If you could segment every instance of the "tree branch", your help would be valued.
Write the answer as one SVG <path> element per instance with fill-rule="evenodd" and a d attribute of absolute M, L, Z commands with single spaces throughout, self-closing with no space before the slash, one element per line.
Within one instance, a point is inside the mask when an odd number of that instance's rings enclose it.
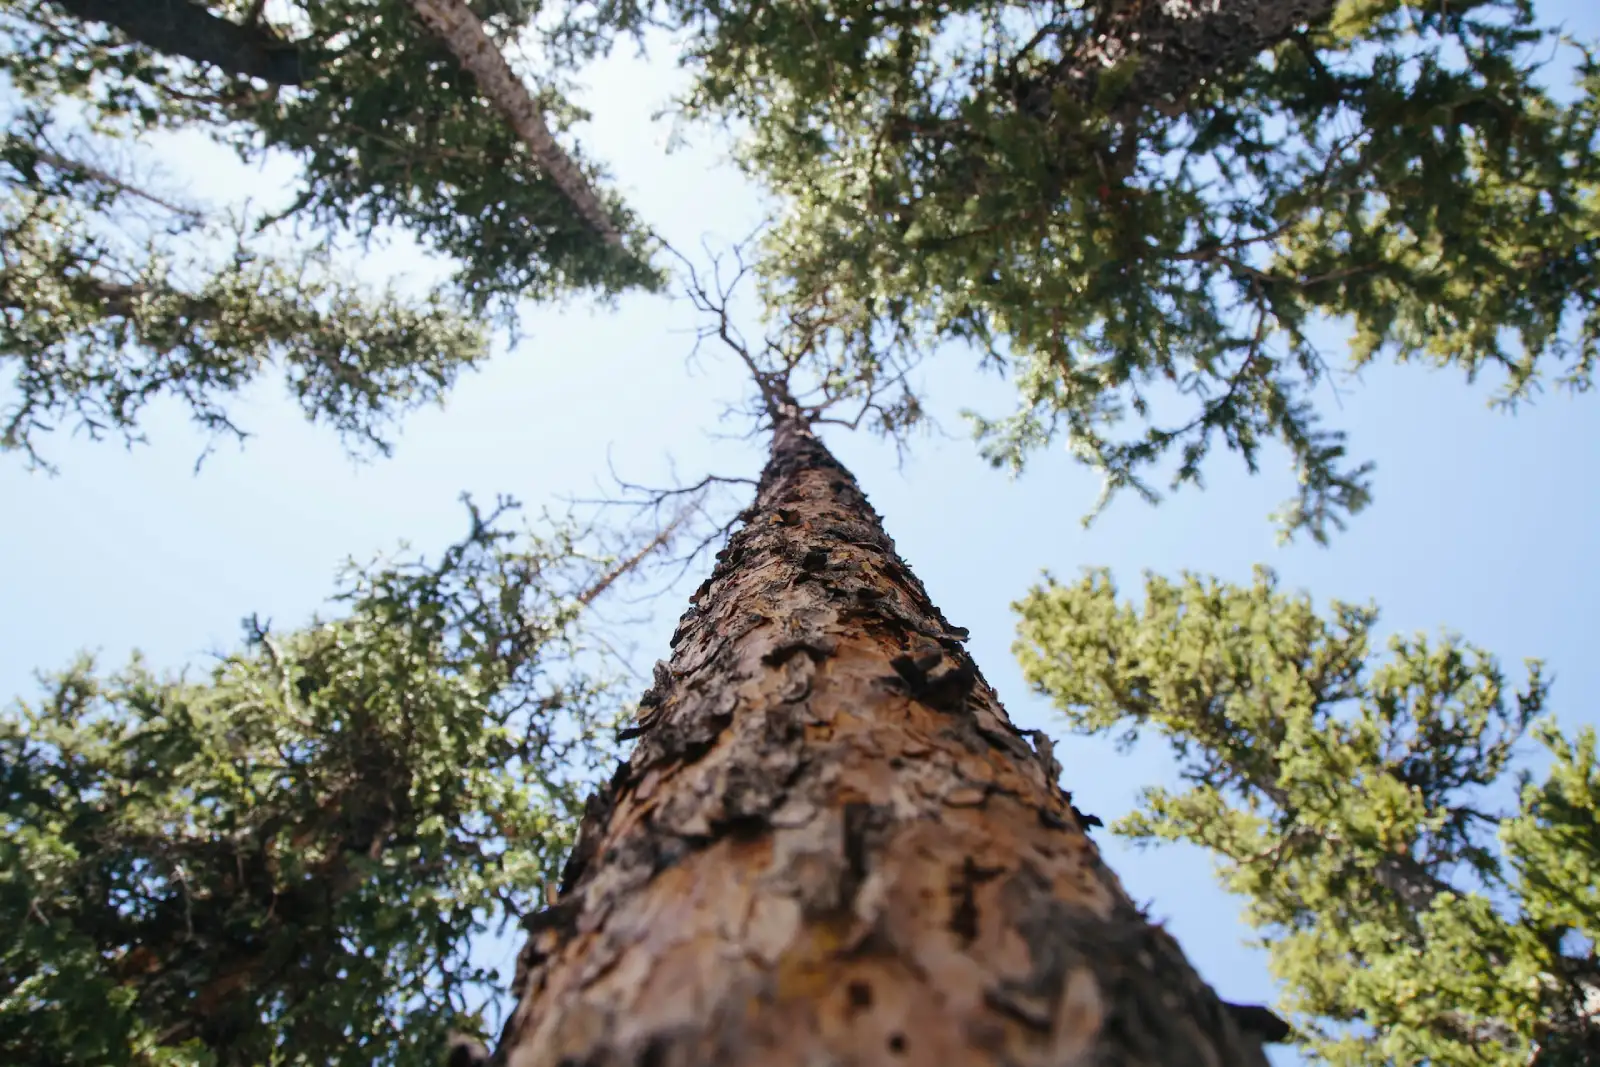
<path fill-rule="evenodd" d="M 1108 4 L 1098 23 L 1076 46 L 1066 44 L 1062 58 L 1039 77 L 1024 80 L 1014 93 L 1020 101 L 1039 107 L 1057 84 L 1067 84 L 1080 103 L 1094 104 L 1103 75 L 1114 68 L 1133 68 L 1112 101 L 1106 102 L 1113 118 L 1125 122 L 1147 107 L 1171 114 L 1181 112 L 1188 97 L 1203 84 L 1236 73 L 1262 52 L 1296 35 L 1303 26 L 1321 24 L 1333 13 L 1337 0 L 1193 0 L 1185 3 L 1120 3 Z"/>
<path fill-rule="evenodd" d="M 116 29 L 131 40 L 168 55 L 191 59 L 231 74 L 261 79 L 275 85 L 294 86 L 304 83 L 315 62 L 302 43 L 281 41 L 258 22 L 243 27 L 215 14 L 194 0 L 51 0 L 58 8 L 81 20 L 101 23 Z"/>
<path fill-rule="evenodd" d="M 191 220 L 198 221 L 203 217 L 199 209 L 176 203 L 119 177 L 108 170 L 80 160 L 60 155 L 47 149 L 36 146 L 28 147 L 38 161 L 65 175 L 78 175 L 87 180 L 95 182 L 119 192 L 144 201 Z"/>
<path fill-rule="evenodd" d="M 689 516 L 690 509 L 686 507 L 673 517 L 661 530 L 633 555 L 620 561 L 577 596 L 577 603 L 586 607 L 592 603 L 618 580 L 637 569 L 652 553 L 670 544 L 673 537 Z"/>

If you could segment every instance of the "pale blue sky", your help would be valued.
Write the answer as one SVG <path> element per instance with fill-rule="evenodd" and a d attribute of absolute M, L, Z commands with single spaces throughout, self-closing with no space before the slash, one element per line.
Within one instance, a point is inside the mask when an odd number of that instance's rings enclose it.
<path fill-rule="evenodd" d="M 60 477 L 26 473 L 18 459 L 1 457 L 0 694 L 30 693 L 32 670 L 62 666 L 80 649 L 99 650 L 109 666 L 139 647 L 159 666 L 176 668 L 236 644 L 239 618 L 254 612 L 291 626 L 322 605 L 340 561 L 393 548 L 402 539 L 432 550 L 463 530 L 459 492 L 514 494 L 535 508 L 563 493 L 585 494 L 606 478 L 607 462 L 634 481 L 662 480 L 669 453 L 682 473 L 754 474 L 762 458 L 759 444 L 719 437 L 718 412 L 744 392 L 737 367 L 714 353 L 688 367 L 692 317 L 681 301 L 629 296 L 615 309 L 534 309 L 524 318 L 524 341 L 457 385 L 445 409 L 411 416 L 393 458 L 362 466 L 348 461 L 332 433 L 303 425 L 275 381 L 250 393 L 238 420 L 258 435 L 241 451 L 226 443 L 196 477 L 191 468 L 202 442 L 168 409 L 148 421 L 152 444 L 130 450 L 63 439 L 47 442 Z M 1138 787 L 1162 781 L 1171 768 L 1154 747 L 1121 756 L 1108 743 L 1063 737 L 1045 704 L 1027 693 L 1009 652 L 1014 626 L 1008 607 L 1045 568 L 1068 577 L 1087 564 L 1111 566 L 1125 591 L 1136 592 L 1143 569 L 1171 575 L 1185 568 L 1245 581 L 1258 561 L 1318 599 L 1378 600 L 1386 630 L 1453 628 L 1498 654 L 1519 680 L 1522 657 L 1545 657 L 1555 676 L 1554 709 L 1568 727 L 1599 721 L 1600 669 L 1593 646 L 1600 593 L 1592 546 L 1600 514 L 1600 431 L 1595 398 L 1548 394 L 1514 418 L 1487 409 L 1487 386 L 1467 387 L 1456 374 L 1381 367 L 1346 385 L 1329 418 L 1348 431 L 1356 454 L 1377 460 L 1376 503 L 1327 549 L 1277 546 L 1267 514 L 1293 491 L 1287 464 L 1273 460 L 1253 479 L 1228 455 L 1207 467 L 1208 490 L 1181 492 L 1156 509 L 1122 498 L 1087 532 L 1077 522 L 1096 496 L 1097 480 L 1058 452 L 1040 456 L 1016 483 L 982 464 L 954 412 L 965 405 L 1003 411 L 1009 389 L 976 373 L 970 353 L 944 351 L 923 376 L 932 407 L 952 436 L 920 440 L 902 470 L 885 442 L 834 432 L 828 440 L 857 476 L 907 559 L 951 621 L 972 630 L 971 651 L 1021 725 L 1050 729 L 1079 806 L 1109 819 L 1129 809 Z M 664 156 L 668 130 L 652 119 L 676 81 L 669 57 L 649 62 L 627 57 L 608 62 L 589 79 L 587 147 L 609 164 L 642 216 L 681 248 L 746 236 L 761 213 L 754 193 L 722 159 L 720 134 L 697 132 L 690 147 Z M 1237 905 L 1215 888 L 1204 856 L 1178 849 L 1131 853 L 1101 832 L 1108 858 L 1136 899 L 1153 902 L 1206 978 L 1231 1000 L 1271 1000 L 1263 955 L 1243 946 Z M 247 188 L 268 199 L 282 188 L 281 174 L 243 175 L 226 155 L 188 141 L 162 147 L 173 168 L 218 195 Z M 666 638 L 696 574 L 638 635 L 643 663 L 665 653 Z M 1590 38 L 1600 34 L 1600 14 L 1577 2 L 1543 5 Z M 415 260 L 403 247 L 371 256 L 374 275 Z"/>

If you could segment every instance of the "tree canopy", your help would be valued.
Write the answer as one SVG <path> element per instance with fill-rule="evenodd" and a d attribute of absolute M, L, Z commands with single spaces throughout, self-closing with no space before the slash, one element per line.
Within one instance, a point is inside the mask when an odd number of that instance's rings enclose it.
<path fill-rule="evenodd" d="M 1499 400 L 1515 404 L 1547 380 L 1587 389 L 1600 336 L 1595 251 L 1599 69 L 1587 49 L 1540 24 L 1532 0 L 1262 0 L 1223 4 L 1047 4 L 968 0 L 938 5 L 806 0 L 748 5 L 672 0 L 697 80 L 684 105 L 691 115 L 738 119 L 740 159 L 778 196 L 778 219 L 766 236 L 765 295 L 777 316 L 823 307 L 832 320 L 842 361 L 858 369 L 903 365 L 939 342 L 964 342 L 1009 372 L 1021 395 L 1016 413 L 975 422 L 990 459 L 1017 469 L 1031 451 L 1057 438 L 1104 475 L 1107 494 L 1129 487 L 1153 499 L 1158 477 L 1199 483 L 1206 454 L 1220 442 L 1255 468 L 1264 446 L 1287 448 L 1301 488 L 1280 516 L 1286 529 L 1324 538 L 1370 498 L 1370 464 L 1348 454 L 1342 434 L 1324 423 L 1317 400 L 1336 368 L 1319 320 L 1349 330 L 1351 367 L 1387 357 L 1497 375 Z"/>
<path fill-rule="evenodd" d="M 1541 23 L 1532 0 L 1306 0 L 1213 5 L 1029 3 L 977 0 L 934 6 L 814 0 L 744 5 L 710 0 L 554 5 L 388 0 L 263 4 L 236 0 L 129 6 L 92 0 L 5 3 L 8 75 L 29 99 L 71 96 L 105 129 L 200 128 L 252 158 L 285 151 L 302 166 L 287 218 L 363 238 L 397 225 L 454 263 L 453 290 L 477 311 L 577 288 L 609 293 L 658 283 L 646 230 L 611 193 L 599 192 L 607 239 L 558 178 L 599 188 L 599 170 L 563 149 L 554 162 L 528 147 L 517 114 L 563 130 L 582 114 L 561 95 L 562 80 L 627 36 L 668 27 L 693 78 L 683 113 L 734 125 L 740 160 L 776 196 L 777 218 L 765 236 L 763 306 L 779 325 L 800 319 L 842 379 L 895 377 L 941 343 L 970 345 L 1018 386 L 1013 414 L 970 413 L 987 456 L 1013 469 L 1055 439 L 1104 474 L 1105 495 L 1201 482 L 1207 455 L 1220 443 L 1256 470 L 1264 449 L 1287 449 L 1300 487 L 1280 514 L 1284 530 L 1324 539 L 1370 499 L 1372 470 L 1321 411 L 1339 369 L 1323 325 L 1347 329 L 1352 369 L 1382 358 L 1421 362 L 1498 378 L 1495 401 L 1513 407 L 1550 382 L 1587 389 L 1600 333 L 1594 260 L 1599 70 L 1586 46 Z M 341 426 L 442 391 L 441 374 L 475 361 L 471 332 L 429 303 L 427 344 L 398 343 L 383 388 L 359 403 L 307 405 Z M 489 52 L 538 51 L 542 80 L 518 105 L 501 100 L 443 39 L 437 7 L 479 26 Z M 222 361 L 222 370 L 180 378 L 178 394 L 215 394 L 261 351 L 172 350 L 155 345 L 158 356 Z M 101 353 L 127 325 L 121 304 L 88 290 L 74 311 L 97 328 L 68 338 Z M 96 275 L 94 258 L 45 258 L 57 276 Z M 33 408 L 53 415 L 72 406 L 37 386 Z M 39 317 L 29 289 L 18 285 L 16 316 Z M 139 378 L 117 382 L 118 397 L 152 388 Z M 487 56 L 507 87 L 502 55 Z M 22 330 L 15 351 L 38 345 Z"/>
<path fill-rule="evenodd" d="M 1048 580 L 1020 601 L 1017 652 L 1029 684 L 1050 697 L 1075 732 L 1112 734 L 1126 745 L 1151 732 L 1171 749 L 1183 787 L 1144 789 L 1138 809 L 1114 823 L 1114 831 L 1140 843 L 1188 842 L 1212 853 L 1225 887 L 1245 900 L 1245 919 L 1260 932 L 1302 1038 L 1320 1061 L 1336 1064 L 1576 1065 L 1600 1056 L 1600 775 L 1593 728 L 1568 738 L 1544 712 L 1550 685 L 1535 661 L 1523 686 L 1513 689 L 1493 656 L 1454 635 L 1391 637 L 1382 656 L 1372 646 L 1377 609 L 1336 602 L 1319 614 L 1306 597 L 1281 593 L 1273 573 L 1261 568 L 1246 587 L 1187 574 L 1178 582 L 1147 576 L 1142 606 L 1119 601 L 1110 575 L 1092 570 L 1072 584 Z M 1516 747 L 1530 731 L 1543 747 L 1548 765 L 1541 777 L 1515 767 Z"/>
<path fill-rule="evenodd" d="M 1325 417 L 1319 398 L 1337 373 L 1325 326 L 1348 333 L 1351 366 L 1409 360 L 1497 379 L 1494 400 L 1512 408 L 1549 383 L 1589 389 L 1596 360 L 1600 62 L 1540 20 L 1532 0 L 1242 0 L 1230 4 L 639 0 L 557 6 L 514 0 L 0 0 L 0 49 L 7 85 L 0 149 L 0 362 L 10 374 L 0 445 L 45 465 L 56 428 L 135 439 L 148 404 L 175 399 L 205 428 L 235 433 L 231 397 L 272 367 L 307 415 L 380 452 L 405 411 L 442 398 L 524 300 L 659 288 L 652 236 L 577 147 L 567 79 L 630 34 L 671 29 L 692 77 L 682 112 L 733 128 L 740 160 L 777 203 L 759 266 L 774 358 L 818 375 L 824 400 L 866 398 L 856 420 L 899 435 L 925 410 L 907 372 L 934 349 L 967 346 L 1017 385 L 1016 412 L 973 416 L 986 455 L 1013 470 L 1054 440 L 1103 473 L 1107 495 L 1199 482 L 1218 443 L 1255 469 L 1265 450 L 1287 450 L 1300 483 L 1282 526 L 1324 540 L 1372 496 L 1372 468 Z M 197 679 L 77 663 L 0 717 L 0 920 L 18 933 L 0 946 L 0 1059 L 45 1063 L 434 1063 L 447 1027 L 468 1027 L 497 979 L 467 959 L 471 936 L 533 907 L 573 838 L 577 781 L 611 751 L 601 730 L 617 704 L 574 649 L 579 605 L 602 578 L 569 529 L 519 543 L 475 511 L 471 532 L 436 564 L 387 562 L 348 574 L 336 615 L 284 634 L 250 622 L 244 646 Z M 1454 637 L 1395 639 L 1385 659 L 1371 649 L 1376 609 L 1337 604 L 1324 615 L 1262 573 L 1253 585 L 1150 579 L 1142 609 L 1119 604 L 1108 574 L 1039 588 L 1022 603 L 1024 669 L 1080 731 L 1158 732 L 1174 746 L 1185 788 L 1151 791 L 1120 832 L 1210 848 L 1268 944 L 1307 1047 L 1330 1062 L 1578 1063 L 1597 1055 L 1600 793 L 1593 732 L 1564 736 L 1543 713 L 1549 686 L 1537 666 L 1514 692 L 1491 655 Z M 251 161 L 286 155 L 297 167 L 286 201 L 268 213 L 198 204 L 139 166 L 141 137 L 199 132 Z M 359 284 L 341 252 L 407 233 L 446 264 L 447 281 L 424 292 Z M 1550 768 L 1509 790 L 1518 742 L 1542 742 Z M 691 296 L 727 338 L 728 309 L 691 278 Z"/>
<path fill-rule="evenodd" d="M 349 572 L 334 600 L 340 611 L 289 633 L 247 619 L 246 645 L 198 678 L 159 676 L 138 660 L 108 675 L 86 660 L 44 679 L 40 697 L 0 713 L 0 1053 L 7 1063 L 141 1065 L 441 1064 L 446 1029 L 482 1027 L 479 1013 L 505 980 L 470 959 L 471 936 L 538 909 L 570 846 L 586 778 L 612 753 L 610 723 L 619 706 L 598 660 L 581 654 L 580 606 L 609 578 L 569 524 L 518 534 L 502 507 L 472 516 L 469 534 L 433 560 L 388 560 Z"/>
<path fill-rule="evenodd" d="M 439 399 L 457 374 L 484 356 L 483 312 L 511 315 L 518 300 L 585 291 L 607 294 L 659 284 L 641 227 L 614 195 L 599 193 L 616 241 L 595 230 L 477 87 L 472 76 L 402 0 L 268 5 L 234 2 L 131 5 L 85 0 L 9 0 L 0 6 L 0 64 L 11 87 L 0 189 L 0 357 L 14 370 L 17 399 L 6 409 L 0 446 L 39 456 L 39 435 L 67 418 L 86 430 L 136 435 L 140 407 L 156 396 L 176 396 L 207 427 L 233 429 L 223 402 L 270 363 L 280 363 L 304 409 L 362 443 L 384 446 L 383 424 L 411 406 Z M 239 218 L 156 194 L 129 176 L 132 141 L 154 130 L 197 130 L 253 160 L 284 152 L 299 164 L 289 202 L 273 215 Z M 326 251 L 342 236 L 368 241 L 388 228 L 403 229 L 454 266 L 450 285 L 421 297 L 366 292 L 335 268 Z M 485 13 L 483 31 L 507 47 L 533 16 L 533 6 L 503 2 Z M 536 91 L 536 102 L 558 133 L 582 116 L 553 85 Z M 575 173 L 596 181 L 599 171 L 578 157 Z M 297 231 L 287 250 L 273 236 L 290 225 Z"/>

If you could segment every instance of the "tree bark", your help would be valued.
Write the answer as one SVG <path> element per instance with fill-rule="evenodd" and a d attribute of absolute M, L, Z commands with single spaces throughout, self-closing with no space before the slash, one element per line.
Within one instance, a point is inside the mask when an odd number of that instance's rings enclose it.
<path fill-rule="evenodd" d="M 300 44 L 280 40 L 258 24 L 244 27 L 214 14 L 197 0 L 51 0 L 58 8 L 80 19 L 109 25 L 134 41 L 161 52 L 213 66 L 229 74 L 258 78 L 275 85 L 294 86 L 304 83 L 313 60 Z"/>
<path fill-rule="evenodd" d="M 411 5 L 423 22 L 448 48 L 462 67 L 473 75 L 486 99 L 501 113 L 543 171 L 580 216 L 612 247 L 621 248 L 621 238 L 600 200 L 579 168 L 555 139 L 545 121 L 542 110 L 509 65 L 499 47 L 488 37 L 481 22 L 463 0 L 411 0 Z"/>
<path fill-rule="evenodd" d="M 556 905 L 531 917 L 514 987 L 520 1002 L 506 1026 L 496 1061 L 514 1067 L 877 1065 L 1265 1065 L 1258 1035 L 1195 975 L 1172 938 L 1141 915 L 1087 837 L 1042 733 L 1035 749 L 1011 723 L 961 644 L 967 634 L 947 623 L 903 562 L 853 479 L 799 418 L 779 418 L 756 499 L 672 637 L 673 654 L 641 701 L 637 749 L 590 802 Z"/>

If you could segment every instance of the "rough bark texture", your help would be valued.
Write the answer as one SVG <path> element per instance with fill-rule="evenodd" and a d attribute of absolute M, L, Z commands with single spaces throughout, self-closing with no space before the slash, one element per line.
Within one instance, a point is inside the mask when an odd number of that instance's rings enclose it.
<path fill-rule="evenodd" d="M 705 1065 L 1265 1065 L 1260 1046 L 1189 967 L 1174 941 L 1135 908 L 1084 833 L 1085 821 L 1056 782 L 1060 770 L 1041 734 L 1035 748 L 1011 723 L 961 645 L 966 633 L 947 623 L 902 561 L 852 478 L 800 422 L 780 422 L 756 500 L 682 620 L 641 706 L 637 749 L 590 805 L 556 905 L 530 918 L 515 986 L 519 1001 L 495 1058 L 510 1067 L 667 1067 Z"/>
<path fill-rule="evenodd" d="M 276 85 L 293 86 L 303 83 L 312 61 L 301 45 L 280 40 L 259 26 L 241 26 L 214 14 L 195 0 L 53 0 L 57 7 L 78 18 L 111 26 L 132 40 L 166 54 L 180 56 L 213 66 L 227 73 L 258 78 Z"/>
<path fill-rule="evenodd" d="M 473 75 L 485 97 L 502 114 L 538 164 L 583 219 L 613 247 L 621 247 L 621 237 L 592 187 L 574 162 L 554 138 L 545 121 L 540 107 L 510 67 L 498 46 L 487 35 L 480 20 L 462 0 L 410 0 L 415 11 L 427 27 L 445 43 L 462 67 Z"/>

